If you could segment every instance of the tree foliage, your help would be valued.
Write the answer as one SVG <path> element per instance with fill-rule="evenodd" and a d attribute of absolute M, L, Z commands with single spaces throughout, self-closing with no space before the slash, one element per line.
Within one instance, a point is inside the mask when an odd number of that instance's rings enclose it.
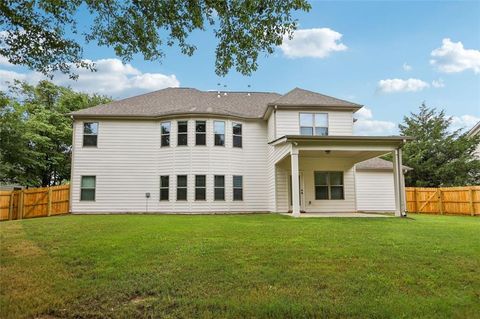
<path fill-rule="evenodd" d="M 452 118 L 446 116 L 444 111 L 429 107 L 423 103 L 420 108 L 418 113 L 412 113 L 408 116 L 404 117 L 403 124 L 399 125 L 401 134 L 416 139 L 406 144 L 403 149 L 403 163 L 414 170 L 407 173 L 405 177 L 407 186 L 429 187 L 479 185 L 480 181 L 480 160 L 474 154 L 476 148 L 480 141 L 480 136 L 469 136 L 459 130 L 451 130 Z"/>
<path fill-rule="evenodd" d="M 20 82 L 16 82 L 7 92 L 0 92 L 0 183 L 16 183 L 29 186 L 45 186 L 59 184 L 70 179 L 70 162 L 72 135 L 72 120 L 67 114 L 73 111 L 111 101 L 103 96 L 77 93 L 68 88 L 57 86 L 47 81 L 41 81 L 35 86 Z"/>
<path fill-rule="evenodd" d="M 81 59 L 83 52 L 80 43 L 71 37 L 80 33 L 87 42 L 95 41 L 98 45 L 113 47 L 115 53 L 125 61 L 130 61 L 135 54 L 141 54 L 147 60 L 160 60 L 166 56 L 162 47 L 177 44 L 182 53 L 191 56 L 197 47 L 188 42 L 188 36 L 195 30 L 204 30 L 210 24 L 217 39 L 215 70 L 218 75 L 225 76 L 232 67 L 247 76 L 257 69 L 257 59 L 260 52 L 273 53 L 275 47 L 281 44 L 284 35 L 291 35 L 298 25 L 291 13 L 296 10 L 308 11 L 310 7 L 306 0 L 211 0 L 189 1 L 128 0 L 123 1 L 67 0 L 10 0 L 0 2 L 0 30 L 6 30 L 0 38 L 0 55 L 6 56 L 10 63 L 24 65 L 50 76 L 55 71 L 61 71 L 75 77 L 72 65 L 89 68 L 94 68 L 92 64 Z M 88 10 L 92 18 L 89 25 L 80 25 L 77 21 L 80 9 Z"/>

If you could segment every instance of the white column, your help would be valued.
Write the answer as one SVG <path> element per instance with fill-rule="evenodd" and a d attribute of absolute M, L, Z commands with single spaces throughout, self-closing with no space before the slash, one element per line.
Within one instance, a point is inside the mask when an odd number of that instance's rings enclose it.
<path fill-rule="evenodd" d="M 398 155 L 398 165 L 399 179 L 400 183 L 399 184 L 400 194 L 401 214 L 402 216 L 406 216 L 406 212 L 407 208 L 406 202 L 405 183 L 403 171 L 402 154 L 402 150 L 403 149 L 399 148 L 397 153 Z"/>
<path fill-rule="evenodd" d="M 394 150 L 396 151 L 392 151 L 393 163 L 394 186 L 395 202 L 395 216 L 401 217 L 401 204 L 400 191 L 399 182 L 398 161 L 398 150 Z"/>
<path fill-rule="evenodd" d="M 291 154 L 291 173 L 292 177 L 291 181 L 292 185 L 292 216 L 296 217 L 300 217 L 300 205 L 299 182 L 299 152 L 297 148 L 292 147 Z"/>

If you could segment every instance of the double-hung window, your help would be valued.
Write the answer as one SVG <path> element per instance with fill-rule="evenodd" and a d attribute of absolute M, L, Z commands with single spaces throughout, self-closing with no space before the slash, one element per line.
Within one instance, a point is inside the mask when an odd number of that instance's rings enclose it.
<path fill-rule="evenodd" d="M 312 135 L 323 136 L 328 135 L 328 113 L 300 113 L 300 135 Z"/>
<path fill-rule="evenodd" d="M 160 176 L 160 201 L 168 201 L 169 199 L 169 176 L 167 175 L 163 176 Z"/>
<path fill-rule="evenodd" d="M 214 178 L 214 200 L 219 201 L 225 200 L 225 176 L 223 175 L 215 175 Z"/>
<path fill-rule="evenodd" d="M 98 133 L 98 122 L 84 122 L 83 125 L 83 146 L 92 147 L 96 147 L 97 145 Z"/>
<path fill-rule="evenodd" d="M 80 200 L 83 201 L 95 201 L 96 178 L 96 176 L 82 176 L 81 179 L 81 189 Z"/>
<path fill-rule="evenodd" d="M 206 121 L 196 121 L 195 125 L 196 139 L 196 145 L 206 145 Z"/>
<path fill-rule="evenodd" d="M 223 121 L 214 121 L 214 145 L 219 146 L 225 146 L 225 122 Z"/>
<path fill-rule="evenodd" d="M 236 201 L 242 201 L 243 199 L 243 176 L 233 176 L 233 200 Z"/>
<path fill-rule="evenodd" d="M 186 146 L 188 143 L 188 122 L 186 121 L 178 121 L 177 124 L 177 145 L 180 146 Z"/>
<path fill-rule="evenodd" d="M 344 199 L 344 187 L 343 172 L 323 172 L 316 171 L 314 172 L 315 192 L 315 200 L 340 200 Z"/>
<path fill-rule="evenodd" d="M 196 175 L 195 178 L 195 200 L 206 200 L 206 175 Z"/>
<path fill-rule="evenodd" d="M 242 124 L 238 123 L 233 123 L 233 146 L 234 147 L 242 148 Z"/>
<path fill-rule="evenodd" d="M 169 122 L 165 122 L 161 123 L 161 147 L 165 147 L 170 145 L 170 137 L 171 123 Z"/>
<path fill-rule="evenodd" d="M 177 175 L 177 200 L 187 200 L 187 175 Z"/>

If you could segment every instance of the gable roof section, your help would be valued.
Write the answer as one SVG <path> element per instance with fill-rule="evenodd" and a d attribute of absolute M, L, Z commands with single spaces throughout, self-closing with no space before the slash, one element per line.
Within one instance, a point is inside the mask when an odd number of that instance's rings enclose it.
<path fill-rule="evenodd" d="M 388 161 L 378 157 L 376 157 L 361 162 L 356 164 L 356 169 L 361 170 L 393 170 L 393 163 L 390 161 Z M 413 170 L 410 167 L 403 165 L 403 169 L 406 170 Z"/>
<path fill-rule="evenodd" d="M 358 109 L 362 107 L 362 105 L 325 95 L 311 91 L 307 90 L 301 89 L 297 87 L 269 104 L 269 105 L 274 106 L 306 106 L 329 107 L 334 107 L 354 109 Z"/>
<path fill-rule="evenodd" d="M 174 115 L 187 114 L 210 114 L 223 115 L 246 118 L 262 118 L 267 104 L 281 96 L 277 93 L 255 92 L 220 92 L 220 94 L 216 91 L 202 91 L 192 88 L 168 88 L 108 103 L 70 113 L 75 117 L 145 117 L 147 118 Z"/>

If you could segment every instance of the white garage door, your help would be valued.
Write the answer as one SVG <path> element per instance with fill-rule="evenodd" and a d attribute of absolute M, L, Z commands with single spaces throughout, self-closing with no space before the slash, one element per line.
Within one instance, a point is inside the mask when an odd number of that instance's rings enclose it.
<path fill-rule="evenodd" d="M 393 171 L 382 171 L 360 170 L 356 170 L 356 184 L 357 206 L 357 210 L 362 211 L 395 211 L 395 206 Z"/>

